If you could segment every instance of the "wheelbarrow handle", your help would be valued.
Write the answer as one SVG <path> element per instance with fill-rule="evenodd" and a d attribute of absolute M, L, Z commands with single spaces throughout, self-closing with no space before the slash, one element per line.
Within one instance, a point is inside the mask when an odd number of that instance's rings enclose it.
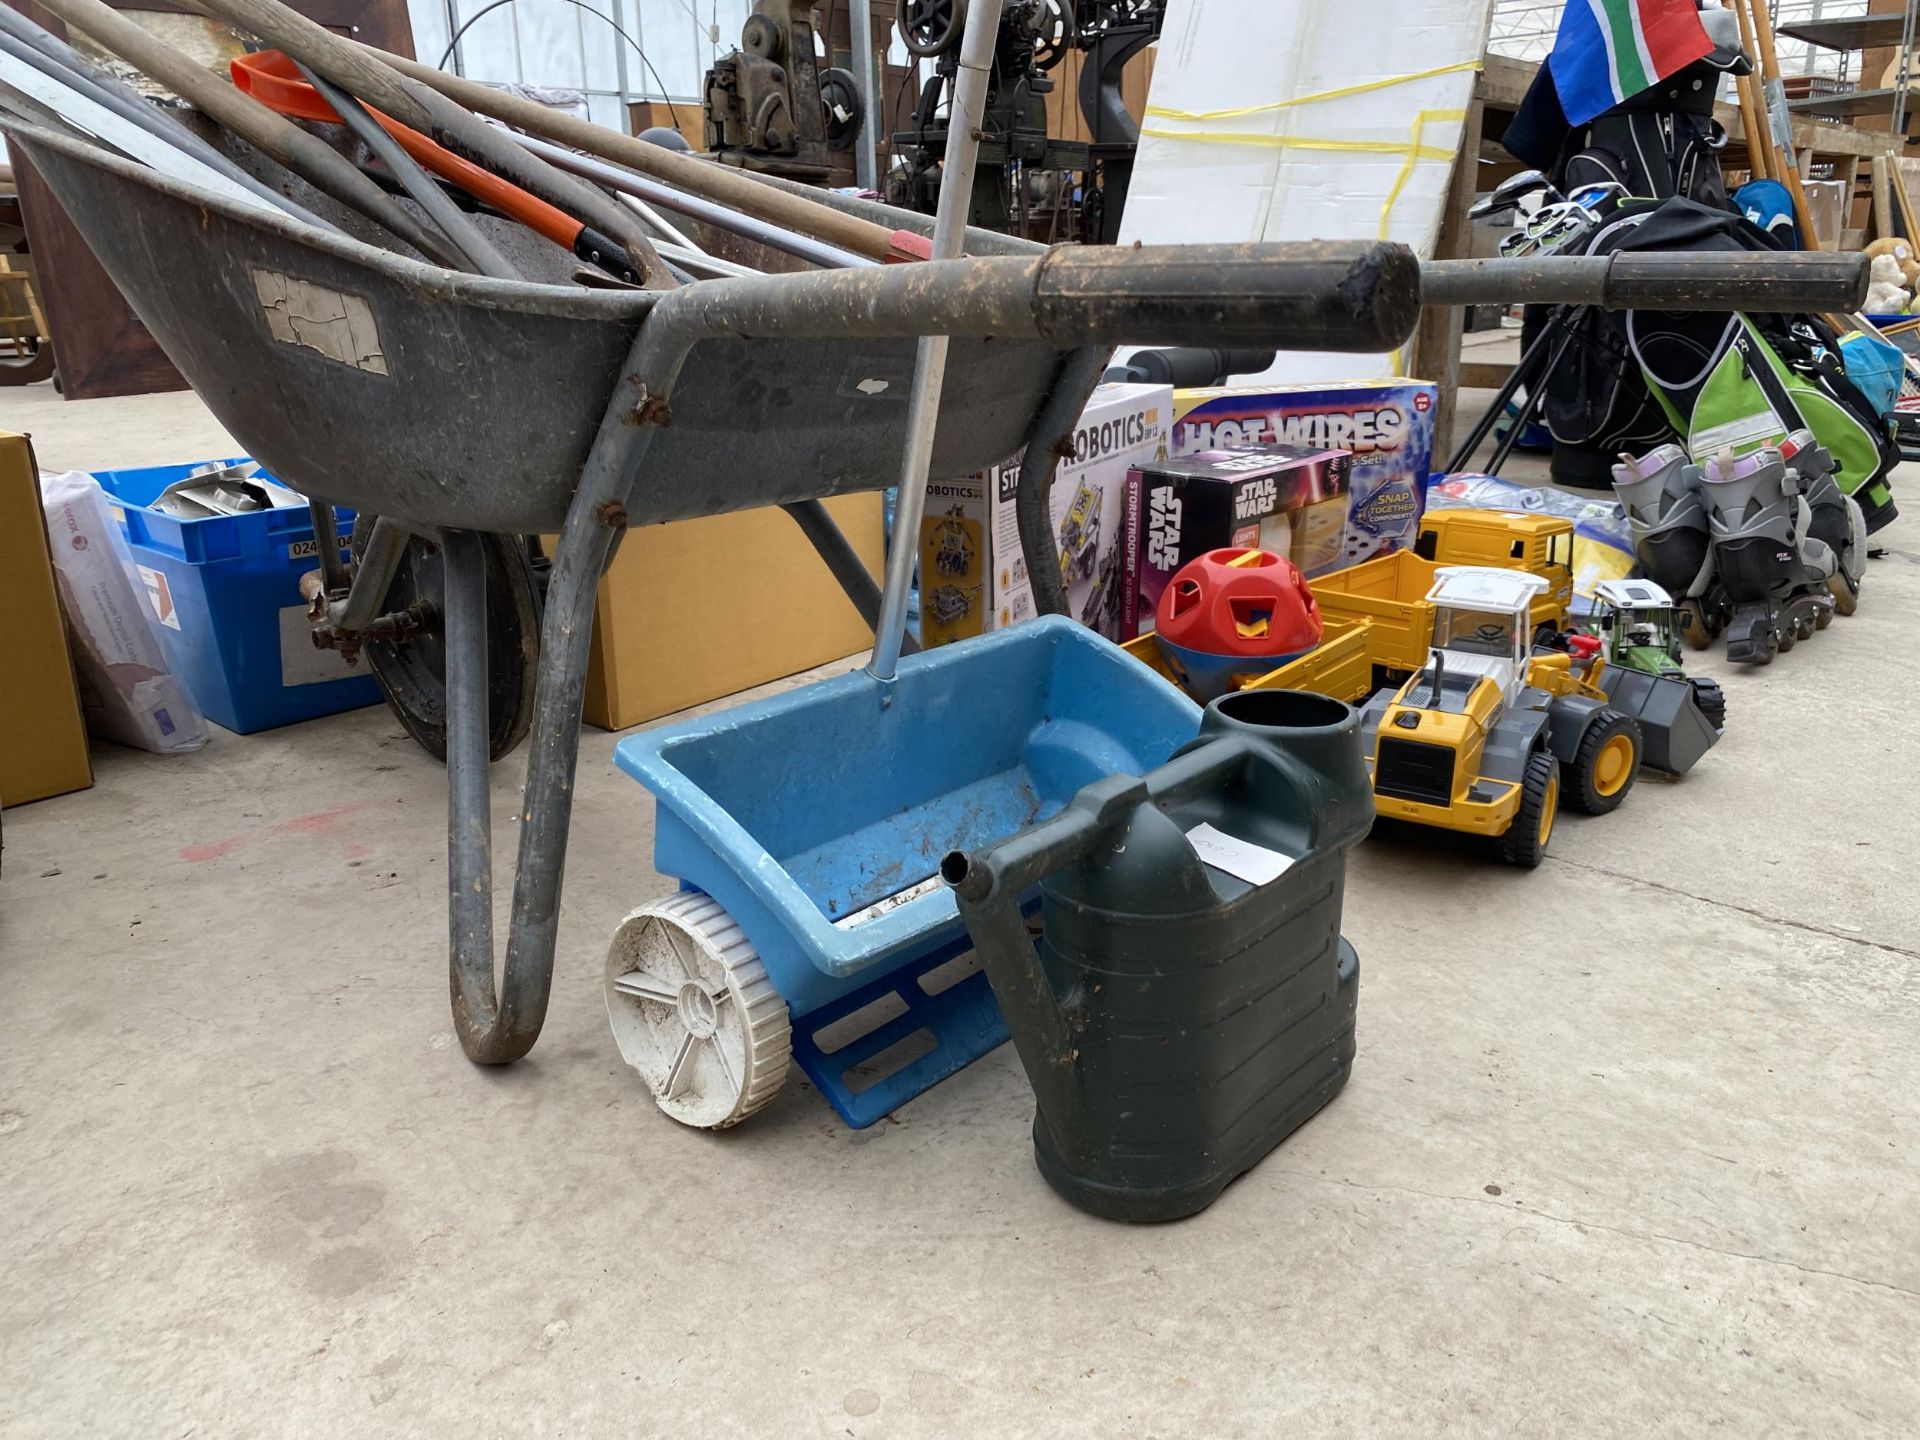
<path fill-rule="evenodd" d="M 1419 316 L 1419 266 L 1411 250 L 1390 244 L 1312 242 L 1289 244 L 1215 244 L 1144 247 L 1070 247 L 1051 251 L 1038 282 L 1035 307 L 1042 331 L 1057 344 L 1108 343 L 1234 346 L 1379 353 L 1395 349 L 1410 336 Z"/>
<path fill-rule="evenodd" d="M 1622 254 L 1607 256 L 1557 256 L 1518 260 L 1487 259 L 1429 262 L 1421 267 L 1422 301 L 1428 305 L 1539 303 L 1587 305 L 1609 310 L 1725 311 L 1746 310 L 1764 313 L 1852 311 L 1864 304 L 1870 263 L 1864 255 L 1831 253 L 1727 254 L 1680 253 Z"/>
<path fill-rule="evenodd" d="M 957 336 L 1039 336 L 1063 351 L 1085 346 L 1222 344 L 1378 353 L 1396 348 L 1411 332 L 1419 314 L 1419 266 L 1411 251 L 1398 245 L 1314 242 L 1118 248 L 1061 246 L 1036 257 L 995 257 L 736 279 L 674 291 L 657 304 L 648 325 L 676 330 L 687 342 L 720 337 L 744 339 Z"/>

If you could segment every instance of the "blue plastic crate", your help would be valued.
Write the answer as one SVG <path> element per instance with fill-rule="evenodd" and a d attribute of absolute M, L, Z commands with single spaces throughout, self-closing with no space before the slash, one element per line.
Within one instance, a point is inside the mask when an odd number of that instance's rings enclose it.
<path fill-rule="evenodd" d="M 376 703 L 381 694 L 364 661 L 350 670 L 336 653 L 313 647 L 298 578 L 319 564 L 309 511 L 298 507 L 186 521 L 146 507 L 168 486 L 188 476 L 196 465 L 174 465 L 98 472 L 94 476 L 119 506 L 133 557 L 152 599 L 169 659 L 208 718 L 228 730 L 250 733 Z M 336 509 L 344 552 L 354 512 Z"/>

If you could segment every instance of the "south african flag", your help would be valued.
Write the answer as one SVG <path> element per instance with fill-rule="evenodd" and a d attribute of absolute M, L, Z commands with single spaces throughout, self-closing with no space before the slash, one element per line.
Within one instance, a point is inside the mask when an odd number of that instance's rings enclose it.
<path fill-rule="evenodd" d="M 1549 65 L 1567 120 L 1576 127 L 1709 54 L 1714 47 L 1701 21 L 1695 0 L 1567 0 Z"/>

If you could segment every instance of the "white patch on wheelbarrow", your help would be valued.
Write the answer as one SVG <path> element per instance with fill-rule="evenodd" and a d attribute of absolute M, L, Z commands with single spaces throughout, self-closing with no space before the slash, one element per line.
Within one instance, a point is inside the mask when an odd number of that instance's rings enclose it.
<path fill-rule="evenodd" d="M 257 292 L 270 332 L 276 340 L 316 351 L 328 359 L 377 374 L 389 374 L 374 316 L 367 301 L 360 296 L 343 293 L 277 272 L 255 269 L 253 275 Z"/>

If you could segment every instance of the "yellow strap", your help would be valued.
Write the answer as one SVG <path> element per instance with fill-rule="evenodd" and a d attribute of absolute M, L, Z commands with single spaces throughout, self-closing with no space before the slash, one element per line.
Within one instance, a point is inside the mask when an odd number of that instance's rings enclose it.
<path fill-rule="evenodd" d="M 1173 131 L 1144 127 L 1140 133 L 1144 136 L 1199 143 L 1247 146 L 1264 148 L 1397 155 L 1405 155 L 1411 158 L 1452 161 L 1456 154 L 1455 150 L 1391 141 L 1368 141 L 1296 136 L 1211 131 L 1203 132 Z M 1450 115 L 1457 119 L 1464 118 L 1462 112 L 1431 112 L 1431 119 Z"/>
<path fill-rule="evenodd" d="M 1261 105 L 1211 111 L 1185 111 L 1148 105 L 1145 113 L 1153 117 L 1191 122 L 1241 117 L 1281 110 L 1307 104 L 1365 94 L 1425 79 L 1462 72 L 1478 72 L 1482 67 L 1482 60 L 1475 59 L 1408 74 L 1385 78 Z"/>
<path fill-rule="evenodd" d="M 1463 123 L 1468 116 L 1464 110 L 1429 110 L 1416 113 L 1409 142 L 1363 141 L 1240 132 L 1195 132 L 1142 127 L 1142 136 L 1182 141 L 1276 149 L 1293 149 L 1324 152 L 1401 155 L 1404 161 L 1383 204 L 1378 234 L 1383 241 L 1388 234 L 1392 212 L 1420 160 L 1452 162 L 1458 157 L 1455 150 L 1422 144 L 1427 124 Z M 1260 105 L 1210 111 L 1186 111 L 1148 105 L 1145 115 L 1190 123 L 1271 113 L 1313 103 L 1366 94 L 1425 79 L 1483 69 L 1482 60 L 1476 59 Z M 1395 374 L 1404 373 L 1404 351 L 1394 350 L 1390 363 Z"/>

